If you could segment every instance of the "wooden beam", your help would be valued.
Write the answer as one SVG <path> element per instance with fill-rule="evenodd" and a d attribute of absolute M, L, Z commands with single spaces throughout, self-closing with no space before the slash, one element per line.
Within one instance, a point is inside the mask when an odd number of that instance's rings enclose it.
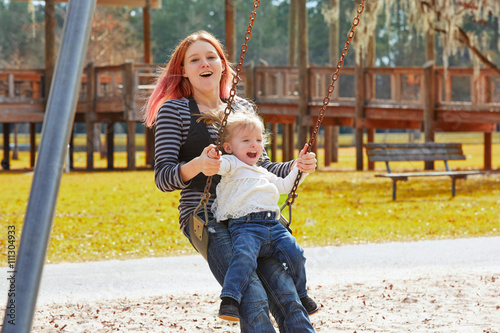
<path fill-rule="evenodd" d="M 150 4 L 150 8 L 155 9 L 159 9 L 162 7 L 161 0 L 97 0 L 96 4 L 99 5 L 115 6 L 122 7 L 127 7 L 125 6 L 136 8 L 145 7 L 147 2 L 151 3 Z M 54 1 L 54 3 L 59 3 L 68 2 L 68 0 L 44 0 L 47 1 Z M 26 2 L 27 0 L 12 0 L 15 1 L 22 1 Z"/>
<path fill-rule="evenodd" d="M 144 53 L 144 63 L 148 64 L 152 64 L 153 62 L 152 54 L 151 39 L 151 21 L 149 9 L 150 9 L 150 5 L 148 4 L 147 6 L 143 7 L 143 31 Z"/>
<path fill-rule="evenodd" d="M 297 22 L 298 18 L 297 13 L 298 0 L 290 0 L 289 27 L 288 26 L 289 36 L 289 41 L 288 66 L 295 66 L 297 57 Z"/>
<path fill-rule="evenodd" d="M 435 96 L 434 94 L 435 90 L 434 81 L 435 83 L 434 70 L 434 63 L 431 59 L 424 64 L 424 130 L 425 142 L 434 142 L 435 138 Z M 434 170 L 434 161 L 426 161 L 424 167 L 425 170 Z M 428 44 L 426 50 L 430 53 Z"/>
<path fill-rule="evenodd" d="M 298 49 L 299 85 L 299 99 L 298 104 L 299 110 L 298 133 L 298 145 L 300 146 L 307 142 L 308 128 L 308 122 L 307 122 L 309 113 L 308 106 L 309 93 L 308 52 L 308 26 L 306 0 L 298 0 Z"/>
<path fill-rule="evenodd" d="M 114 122 L 109 122 L 107 123 L 106 124 L 106 133 L 107 155 L 107 169 L 109 170 L 113 170 L 114 168 Z"/>
<path fill-rule="evenodd" d="M 30 167 L 33 168 L 35 164 L 36 156 L 36 123 L 31 122 L 29 123 L 30 133 Z"/>
<path fill-rule="evenodd" d="M 1 165 L 4 170 L 9 170 L 10 168 L 10 123 L 3 123 L 3 158 L 1 162 Z"/>
<path fill-rule="evenodd" d="M 45 9 L 45 97 L 49 97 L 49 93 L 56 61 L 57 54 L 56 49 L 56 25 L 55 4 L 55 0 L 46 0 Z"/>
<path fill-rule="evenodd" d="M 449 132 L 494 132 L 496 128 L 496 124 L 486 123 L 472 123 L 456 122 L 458 123 L 436 121 L 436 131 Z"/>
<path fill-rule="evenodd" d="M 403 120 L 398 120 L 376 119 L 364 119 L 363 126 L 366 129 L 421 129 L 421 121 Z"/>
<path fill-rule="evenodd" d="M 354 86 L 356 87 L 355 92 L 356 99 L 355 112 L 355 134 L 356 156 L 356 171 L 363 171 L 363 143 L 364 121 L 365 115 L 364 110 L 365 92 L 364 70 L 362 54 L 358 56 L 362 59 L 360 59 L 359 63 L 356 63 L 355 72 Z M 358 52 L 362 52 L 361 50 Z"/>
<path fill-rule="evenodd" d="M 234 31 L 235 21 L 235 11 L 234 0 L 225 0 L 225 32 L 226 36 L 225 37 L 226 51 L 228 55 L 230 61 L 234 63 L 237 61 L 236 48 L 236 35 Z"/>
<path fill-rule="evenodd" d="M 491 170 L 492 168 L 492 134 L 491 132 L 487 132 L 485 133 L 484 134 L 484 170 Z"/>

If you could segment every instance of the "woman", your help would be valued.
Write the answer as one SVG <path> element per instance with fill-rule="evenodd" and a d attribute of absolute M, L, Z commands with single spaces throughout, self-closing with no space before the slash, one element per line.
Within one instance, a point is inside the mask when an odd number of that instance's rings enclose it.
<path fill-rule="evenodd" d="M 229 64 L 221 43 L 212 35 L 204 31 L 199 31 L 185 38 L 175 49 L 166 67 L 161 74 L 154 90 L 148 101 L 145 116 L 146 126 L 156 126 L 155 137 L 155 182 L 158 188 L 165 192 L 181 190 L 181 195 L 179 208 L 181 229 L 189 239 L 189 232 L 187 225 L 188 218 L 199 203 L 207 177 L 217 174 L 221 163 L 219 159 L 210 159 L 207 154 L 212 148 L 219 132 L 212 126 L 206 127 L 203 122 L 196 122 L 197 114 L 210 112 L 224 107 L 230 91 L 234 73 Z M 278 260 L 271 258 L 261 258 L 258 265 L 257 274 L 253 274 L 240 306 L 240 326 L 242 332 L 275 332 L 269 316 L 269 308 L 273 314 L 280 328 L 280 332 L 314 332 L 306 311 L 300 302 L 292 279 Z M 222 286 L 232 253 L 231 239 L 225 224 L 218 223 L 212 217 L 207 228 L 210 234 L 208 250 L 208 264 L 215 278 Z M 316 159 L 313 153 L 306 154 L 294 162 L 280 163 L 272 163 L 263 151 L 264 162 L 260 165 L 279 176 L 285 176 L 289 173 L 293 163 L 301 170 L 309 173 L 315 171 Z M 215 187 L 220 178 L 214 176 L 208 206 L 209 211 L 215 196 Z M 247 103 L 243 99 L 237 98 L 234 103 Z"/>

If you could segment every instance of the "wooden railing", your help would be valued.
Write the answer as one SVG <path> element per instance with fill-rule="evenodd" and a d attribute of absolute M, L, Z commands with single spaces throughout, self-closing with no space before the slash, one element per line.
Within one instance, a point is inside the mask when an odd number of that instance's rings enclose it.
<path fill-rule="evenodd" d="M 438 67 L 435 71 L 435 81 L 436 109 L 455 111 L 481 111 L 500 112 L 500 76 L 492 70 L 482 69 L 474 76 L 474 69 L 466 68 L 450 68 L 446 71 Z M 138 121 L 140 112 L 144 102 L 154 86 L 156 65 L 132 64 L 114 66 L 94 67 L 95 75 L 95 87 L 96 113 L 121 113 L 127 108 L 125 101 L 128 94 L 133 103 L 131 118 L 123 116 L 123 118 Z M 408 109 L 422 109 L 424 102 L 423 68 L 366 68 L 364 72 L 365 82 L 365 104 L 367 108 Z M 33 115 L 42 112 L 45 99 L 43 80 L 44 70 L 12 70 L 0 69 L 0 118 L 2 122 L 41 121 L 39 115 L 23 119 L 22 110 L 33 109 Z M 298 90 L 298 70 L 294 67 L 254 67 L 254 76 L 253 97 L 258 104 L 287 105 L 297 104 L 300 94 Z M 322 103 L 331 80 L 332 68 L 324 67 L 310 67 L 309 72 L 309 105 L 314 106 Z M 334 106 L 354 107 L 354 68 L 343 68 L 340 78 L 329 102 Z M 78 113 L 86 112 L 87 95 L 88 91 L 87 70 L 82 77 L 82 87 L 80 91 Z M 242 90 L 249 91 L 244 79 L 248 74 L 243 72 L 241 84 Z M 498 121 L 496 117 L 491 117 L 492 122 Z M 21 113 L 15 116 L 17 110 Z"/>
<path fill-rule="evenodd" d="M 45 106 L 43 70 L 10 70 L 0 69 L 0 122 L 6 123 L 9 122 L 39 122 L 43 121 L 43 114 Z"/>
<path fill-rule="evenodd" d="M 500 106 L 500 75 L 493 70 L 481 69 L 478 74 L 474 77 L 474 69 L 464 68 L 450 68 L 446 71 L 442 68 L 436 68 L 435 84 L 438 107 L 473 106 L 478 110 L 486 108 L 498 110 Z M 364 72 L 366 88 L 365 101 L 374 105 L 401 105 L 422 107 L 424 92 L 423 78 L 424 72 L 422 68 L 366 68 Z M 298 69 L 293 67 L 254 67 L 255 83 L 255 100 L 260 103 L 296 103 L 299 98 L 298 83 Z M 321 103 L 326 95 L 333 69 L 328 67 L 310 67 L 309 72 L 309 78 L 310 94 L 308 98 L 311 104 Z M 343 68 L 339 80 L 331 97 L 332 102 L 354 102 L 354 68 Z"/>
<path fill-rule="evenodd" d="M 323 125 L 339 125 L 354 126 L 356 119 L 364 129 L 392 128 L 423 129 L 426 96 L 432 95 L 435 101 L 432 108 L 436 131 L 477 131 L 491 133 L 500 122 L 500 76 L 492 70 L 486 69 L 475 70 L 470 68 L 435 68 L 432 73 L 432 90 L 424 82 L 425 68 L 365 68 L 360 79 L 354 68 L 343 68 L 330 100 Z M 83 74 L 75 122 L 128 122 L 131 130 L 142 118 L 141 111 L 154 86 L 158 65 L 152 65 L 127 63 L 122 65 L 97 67 L 88 66 Z M 293 124 L 299 115 L 299 73 L 296 67 L 260 67 L 246 67 L 241 76 L 239 91 L 245 92 L 246 97 L 254 99 L 266 121 L 276 124 Z M 0 69 L 0 123 L 42 122 L 46 99 L 43 70 L 14 70 Z M 310 124 L 314 123 L 330 83 L 333 67 L 312 67 L 308 69 L 309 87 L 308 103 Z M 365 88 L 361 101 L 356 99 L 356 92 L 360 85 Z M 362 104 L 362 112 L 358 111 Z"/>

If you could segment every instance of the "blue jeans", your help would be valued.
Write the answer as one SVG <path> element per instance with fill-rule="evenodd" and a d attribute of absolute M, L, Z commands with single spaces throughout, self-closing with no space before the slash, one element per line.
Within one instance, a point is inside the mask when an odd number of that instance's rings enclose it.
<path fill-rule="evenodd" d="M 278 259 L 283 263 L 294 281 L 299 298 L 307 297 L 305 262 L 304 252 L 290 233 L 275 217 L 276 212 L 257 212 L 235 219 L 229 220 L 229 232 L 231 236 L 233 247 L 233 256 L 224 281 L 221 297 L 229 297 L 234 299 L 240 303 L 243 294 L 247 287 L 251 275 L 257 268 L 257 258 L 262 257 L 274 257 Z"/>
<path fill-rule="evenodd" d="M 242 333 L 261 333 L 276 332 L 269 316 L 269 309 L 278 324 L 280 333 L 306 333 L 315 332 L 308 315 L 301 303 L 292 279 L 279 260 L 270 257 L 258 259 L 257 271 L 251 275 L 247 289 L 244 294 L 240 306 L 240 328 Z M 222 287 L 224 279 L 232 257 L 232 244 L 230 235 L 225 224 L 211 220 L 207 226 L 209 234 L 208 263 L 212 273 Z M 185 230 L 188 235 L 189 230 Z"/>

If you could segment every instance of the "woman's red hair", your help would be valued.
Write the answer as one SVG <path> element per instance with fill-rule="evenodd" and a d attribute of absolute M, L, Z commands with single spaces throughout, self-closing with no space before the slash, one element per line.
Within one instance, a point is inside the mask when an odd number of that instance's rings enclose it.
<path fill-rule="evenodd" d="M 220 85 L 220 97 L 225 99 L 229 98 L 231 88 L 234 75 L 234 72 L 230 66 L 225 52 L 223 47 L 219 40 L 211 34 L 205 31 L 198 31 L 188 36 L 178 44 L 171 56 L 169 61 L 159 76 L 155 88 L 149 98 L 145 109 L 144 120 L 146 127 L 152 127 L 155 123 L 159 110 L 166 100 L 172 99 L 187 98 L 192 95 L 192 87 L 188 79 L 182 76 L 182 70 L 184 58 L 186 51 L 190 45 L 199 40 L 207 42 L 213 45 L 222 61 L 226 69 L 222 75 Z"/>

